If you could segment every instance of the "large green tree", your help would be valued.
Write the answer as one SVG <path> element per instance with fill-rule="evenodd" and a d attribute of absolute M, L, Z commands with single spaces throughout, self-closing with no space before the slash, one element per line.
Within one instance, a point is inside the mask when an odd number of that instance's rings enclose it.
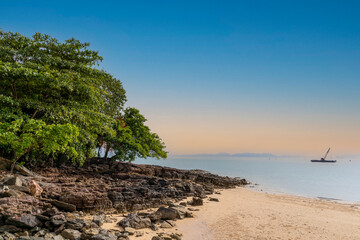
<path fill-rule="evenodd" d="M 14 160 L 35 161 L 51 159 L 57 161 L 62 160 L 82 164 L 86 158 L 94 156 L 97 148 L 105 145 L 108 150 L 114 150 L 114 159 L 123 160 L 132 160 L 136 157 L 149 157 L 166 158 L 165 145 L 158 136 L 145 125 L 145 118 L 134 108 L 124 109 L 124 104 L 126 100 L 125 91 L 120 81 L 98 67 L 103 58 L 95 51 L 89 49 L 89 43 L 83 43 L 72 38 L 62 43 L 48 35 L 37 33 L 31 38 L 16 33 L 0 31 L 0 102 L 1 106 L 0 117 L 0 155 Z"/>

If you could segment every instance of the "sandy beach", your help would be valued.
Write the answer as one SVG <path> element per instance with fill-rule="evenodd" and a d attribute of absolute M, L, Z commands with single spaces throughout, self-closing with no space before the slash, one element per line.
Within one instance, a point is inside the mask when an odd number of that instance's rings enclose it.
<path fill-rule="evenodd" d="M 218 240 L 223 239 L 230 240 L 243 240 L 284 239 L 290 240 L 301 239 L 360 239 L 360 210 L 358 205 L 350 204 L 345 204 L 322 200 L 285 195 L 271 194 L 256 191 L 245 188 L 237 188 L 235 189 L 221 191 L 221 195 L 213 195 L 219 199 L 219 202 L 208 202 L 203 206 L 199 207 L 196 218 L 179 221 L 177 229 L 184 235 L 183 240 Z"/>
<path fill-rule="evenodd" d="M 141 237 L 130 236 L 130 239 L 149 240 L 159 232 L 170 233 L 176 232 L 183 234 L 182 240 L 270 240 L 274 239 L 283 240 L 306 240 L 310 239 L 315 240 L 319 239 L 336 240 L 356 240 L 360 239 L 360 208 L 359 204 L 348 204 L 316 199 L 288 195 L 272 194 L 256 191 L 248 188 L 240 187 L 239 188 L 219 191 L 222 194 L 215 194 L 210 197 L 219 198 L 219 202 L 205 200 L 203 206 L 196 207 L 199 211 L 194 212 L 194 218 L 186 218 L 176 222 L 176 227 L 169 229 L 161 229 L 157 232 L 148 229 L 144 231 L 140 230 L 145 234 Z M 116 221 L 115 223 L 104 224 L 103 228 L 110 229 L 117 229 Z M 123 218 L 114 216 L 118 220 Z"/>

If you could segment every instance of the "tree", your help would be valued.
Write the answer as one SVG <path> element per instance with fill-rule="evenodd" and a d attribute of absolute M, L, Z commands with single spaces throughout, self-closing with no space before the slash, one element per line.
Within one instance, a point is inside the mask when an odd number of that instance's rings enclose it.
<path fill-rule="evenodd" d="M 42 159 L 51 155 L 53 159 L 64 159 L 81 165 L 85 159 L 94 156 L 101 139 L 116 139 L 119 132 L 117 128 L 118 119 L 126 119 L 126 111 L 123 107 L 126 101 L 125 91 L 121 82 L 108 73 L 97 68 L 103 59 L 97 52 L 89 49 L 89 43 L 83 43 L 72 38 L 62 43 L 48 35 L 37 33 L 31 38 L 25 37 L 18 33 L 0 31 L 0 102 L 2 107 L 0 119 L 0 155 L 15 160 L 23 159 L 28 161 Z M 156 134 L 150 132 L 150 128 L 143 128 L 149 133 L 143 135 L 151 138 L 157 143 L 145 148 L 146 140 L 140 143 L 137 139 L 137 144 L 143 144 L 143 148 L 137 147 L 138 151 L 143 151 L 134 155 L 141 157 L 166 157 L 164 150 L 164 145 Z M 136 132 L 133 128 L 127 139 L 129 141 L 137 138 Z M 119 160 L 130 160 L 124 155 L 114 157 Z M 162 146 L 160 152 L 157 145 Z M 114 145 L 110 141 L 108 145 Z"/>
<path fill-rule="evenodd" d="M 168 156 L 164 150 L 165 147 L 158 135 L 154 133 L 151 133 L 149 127 L 145 125 L 146 120 L 144 116 L 140 114 L 139 110 L 134 108 L 126 108 L 122 118 L 117 120 L 114 126 L 116 132 L 115 136 L 109 135 L 105 138 L 106 143 L 106 148 L 105 157 L 107 157 L 108 152 L 111 148 L 114 153 L 115 153 L 114 158 L 120 160 L 134 161 L 136 157 L 143 158 L 151 157 L 156 158 L 165 158 Z"/>

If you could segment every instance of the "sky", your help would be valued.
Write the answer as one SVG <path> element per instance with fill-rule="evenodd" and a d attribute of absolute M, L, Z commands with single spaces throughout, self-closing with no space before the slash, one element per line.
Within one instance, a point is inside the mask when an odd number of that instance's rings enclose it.
<path fill-rule="evenodd" d="M 175 1 L 65 1 L 0 1 L 0 28 L 30 36 L 37 32 L 46 33 L 63 41 L 71 37 L 91 43 L 91 49 L 99 51 L 104 58 L 101 68 L 112 74 L 122 82 L 127 92 L 127 106 L 138 107 L 147 118 L 149 127 L 162 138 L 171 154 L 212 154 L 221 152 L 234 153 L 250 152 L 257 153 L 321 155 L 331 146 L 336 155 L 360 154 L 360 24 L 360 1 L 289 1 L 263 0 L 249 1 Z"/>

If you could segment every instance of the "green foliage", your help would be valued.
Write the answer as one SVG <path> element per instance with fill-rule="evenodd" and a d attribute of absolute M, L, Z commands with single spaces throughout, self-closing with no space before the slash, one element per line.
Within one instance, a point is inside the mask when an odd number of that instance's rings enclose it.
<path fill-rule="evenodd" d="M 0 115 L 0 155 L 14 160 L 33 158 L 44 156 L 61 157 L 80 164 L 87 158 L 94 156 L 97 147 L 102 144 L 104 139 L 122 143 L 127 148 L 118 150 L 118 144 L 107 141 L 107 145 L 115 147 L 116 159 L 125 160 L 131 160 L 135 157 L 166 157 L 164 146 L 160 138 L 144 125 L 145 120 L 137 110 L 124 110 L 123 106 L 126 101 L 125 92 L 120 81 L 104 71 L 96 68 L 103 59 L 96 51 L 88 49 L 90 43 L 83 43 L 74 39 L 67 40 L 63 43 L 47 35 L 36 33 L 31 39 L 16 33 L 0 31 L 0 102 L 1 106 Z M 118 129 L 118 119 L 123 119 L 128 127 L 123 131 Z"/>
<path fill-rule="evenodd" d="M 118 120 L 115 124 L 116 134 L 115 136 L 110 136 L 106 139 L 109 144 L 109 147 L 114 151 L 116 159 L 121 160 L 133 161 L 136 157 L 143 158 L 151 157 L 158 158 L 166 158 L 167 154 L 164 150 L 164 144 L 156 133 L 151 133 L 149 127 L 145 125 L 146 120 L 144 116 L 141 115 L 138 109 L 132 108 L 127 108 L 124 112 L 123 118 Z"/>

